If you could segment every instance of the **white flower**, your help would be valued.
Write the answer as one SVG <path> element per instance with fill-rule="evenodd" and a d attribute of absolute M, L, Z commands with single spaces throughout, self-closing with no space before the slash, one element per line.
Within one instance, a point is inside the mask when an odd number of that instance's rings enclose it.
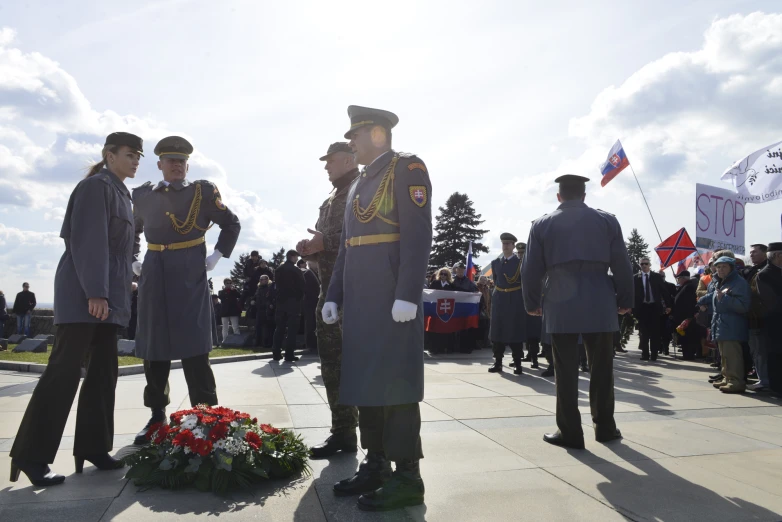
<path fill-rule="evenodd" d="M 184 452 L 185 454 L 189 454 L 191 453 L 191 449 L 189 447 L 185 446 L 184 448 Z"/>
<path fill-rule="evenodd" d="M 181 425 L 183 429 L 188 429 L 192 430 L 198 423 L 198 418 L 194 415 L 190 414 L 192 415 L 188 415 L 182 419 Z"/>
<path fill-rule="evenodd" d="M 193 428 L 192 432 L 195 438 L 202 439 L 206 438 L 204 431 L 202 427 L 198 427 L 194 429 Z"/>

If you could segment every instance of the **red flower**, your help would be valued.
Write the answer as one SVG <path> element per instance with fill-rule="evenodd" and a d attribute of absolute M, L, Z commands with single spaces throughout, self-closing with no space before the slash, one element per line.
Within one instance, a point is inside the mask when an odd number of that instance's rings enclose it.
<path fill-rule="evenodd" d="M 145 436 L 147 440 L 151 440 L 154 433 L 160 428 L 163 423 L 162 422 L 158 422 L 158 423 L 153 424 L 148 430 Z"/>
<path fill-rule="evenodd" d="M 169 425 L 162 425 L 157 432 L 157 434 L 154 440 L 154 443 L 159 445 L 163 443 L 167 437 L 170 431 Z"/>
<path fill-rule="evenodd" d="M 191 442 L 194 438 L 192 432 L 186 429 L 178 433 L 174 438 L 172 442 L 174 446 L 184 447 L 185 446 L 189 446 Z"/>
<path fill-rule="evenodd" d="M 262 440 L 260 436 L 256 433 L 251 431 L 248 431 L 245 436 L 245 440 L 254 450 L 258 450 L 262 444 Z"/>
<path fill-rule="evenodd" d="M 261 424 L 260 429 L 265 433 L 275 435 L 279 434 L 282 430 L 275 428 L 268 424 Z"/>
<path fill-rule="evenodd" d="M 203 457 L 209 455 L 212 450 L 212 442 L 204 439 L 197 439 L 193 438 L 190 443 L 190 449 L 195 453 Z"/>
<path fill-rule="evenodd" d="M 212 428 L 209 434 L 209 440 L 215 442 L 224 438 L 227 434 L 229 430 L 229 426 L 226 424 L 221 422 Z"/>
<path fill-rule="evenodd" d="M 208 415 L 204 415 L 200 420 L 205 424 L 212 424 L 216 422 L 217 422 L 218 418 L 216 416 Z"/>

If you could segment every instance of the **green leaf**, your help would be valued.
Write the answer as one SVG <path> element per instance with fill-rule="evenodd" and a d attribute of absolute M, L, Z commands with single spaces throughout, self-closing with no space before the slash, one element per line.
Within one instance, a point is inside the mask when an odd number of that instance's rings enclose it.
<path fill-rule="evenodd" d="M 184 468 L 184 473 L 196 473 L 198 470 L 202 462 L 201 456 L 196 456 L 195 458 L 191 458 L 188 462 L 188 466 Z"/>

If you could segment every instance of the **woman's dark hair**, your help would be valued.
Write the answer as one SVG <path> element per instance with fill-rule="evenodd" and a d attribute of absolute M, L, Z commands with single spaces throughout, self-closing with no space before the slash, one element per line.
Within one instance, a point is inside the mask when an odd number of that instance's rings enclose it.
<path fill-rule="evenodd" d="M 118 152 L 119 146 L 115 145 L 108 145 L 103 148 L 102 153 L 102 160 L 89 168 L 85 177 L 88 178 L 96 174 L 105 167 L 107 163 L 106 159 L 109 152 L 115 154 Z"/>

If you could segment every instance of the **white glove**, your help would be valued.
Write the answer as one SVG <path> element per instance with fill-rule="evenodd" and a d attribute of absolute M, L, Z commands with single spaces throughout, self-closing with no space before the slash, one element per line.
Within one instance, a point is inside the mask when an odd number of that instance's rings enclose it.
<path fill-rule="evenodd" d="M 223 256 L 219 250 L 215 249 L 213 253 L 207 257 L 205 261 L 206 263 L 206 271 L 208 272 L 213 270 L 216 266 L 218 262 Z"/>
<path fill-rule="evenodd" d="M 406 322 L 415 319 L 417 314 L 418 306 L 417 304 L 401 300 L 395 300 L 392 310 L 392 316 L 395 322 Z"/>
<path fill-rule="evenodd" d="M 336 303 L 332 302 L 326 302 L 323 307 L 322 312 L 322 317 L 323 321 L 327 324 L 333 324 L 337 322 L 339 318 L 338 307 Z"/>
<path fill-rule="evenodd" d="M 132 264 L 132 269 L 133 273 L 137 276 L 141 276 L 142 272 L 142 263 L 139 261 L 134 261 Z"/>

